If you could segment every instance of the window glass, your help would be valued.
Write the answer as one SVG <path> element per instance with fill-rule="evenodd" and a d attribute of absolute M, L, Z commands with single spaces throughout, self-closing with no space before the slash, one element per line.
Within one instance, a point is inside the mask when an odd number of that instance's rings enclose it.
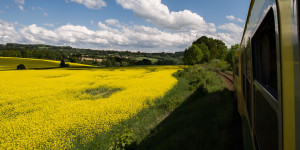
<path fill-rule="evenodd" d="M 275 28 L 273 11 L 269 11 L 269 12 L 261 24 L 259 28 L 255 34 L 252 40 L 253 56 L 253 63 L 254 79 L 264 86 L 265 90 L 266 88 L 277 100 L 277 78 L 276 47 Z"/>

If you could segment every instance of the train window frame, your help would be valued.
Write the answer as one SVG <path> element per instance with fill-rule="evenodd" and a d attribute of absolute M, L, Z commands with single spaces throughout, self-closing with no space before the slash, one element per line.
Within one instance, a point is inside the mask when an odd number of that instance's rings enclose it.
<path fill-rule="evenodd" d="M 261 23 L 256 32 L 253 36 L 251 41 L 252 49 L 252 57 L 253 61 L 252 65 L 253 71 L 253 80 L 257 81 L 261 85 L 278 101 L 278 91 L 279 93 L 278 84 L 277 55 L 277 49 L 275 27 L 274 13 L 273 9 L 270 9 Z M 267 41 L 263 43 L 262 41 Z M 269 44 L 264 44 L 267 43 Z"/>
<path fill-rule="evenodd" d="M 273 118 L 273 123 L 265 126 L 264 128 L 272 128 L 273 125 L 276 124 L 273 131 L 277 133 L 272 139 L 276 138 L 278 145 L 277 146 L 280 150 L 282 146 L 282 111 L 281 84 L 282 86 L 281 79 L 281 52 L 280 43 L 281 45 L 280 35 L 279 20 L 277 12 L 277 4 L 275 1 L 270 3 L 268 10 L 263 11 L 266 12 L 260 20 L 257 28 L 252 36 L 251 42 L 253 54 L 252 53 L 253 80 L 253 90 L 254 112 L 254 127 L 253 132 L 257 138 L 256 145 L 260 147 L 265 147 L 261 140 L 266 138 L 261 131 L 265 132 L 265 130 L 257 129 L 260 127 L 257 125 L 263 125 L 259 122 L 259 118 L 261 115 L 266 113 L 266 110 L 262 112 L 262 111 L 258 112 L 258 107 L 263 108 L 260 102 L 263 100 L 269 104 L 269 110 L 273 110 L 276 117 L 275 122 Z M 258 61 L 254 59 L 257 57 L 257 53 L 255 53 L 255 49 L 257 45 L 255 45 L 255 37 L 260 31 L 263 26 L 268 26 L 268 24 L 265 24 L 268 18 L 271 18 L 273 37 L 273 47 L 274 45 L 273 54 L 277 57 L 272 61 L 276 63 L 271 66 L 276 68 L 276 76 L 274 84 L 277 84 L 277 92 L 275 96 L 269 88 L 266 88 L 266 85 L 259 81 L 256 77 L 256 73 L 255 66 Z M 261 94 L 261 96 L 257 98 L 257 94 Z"/>

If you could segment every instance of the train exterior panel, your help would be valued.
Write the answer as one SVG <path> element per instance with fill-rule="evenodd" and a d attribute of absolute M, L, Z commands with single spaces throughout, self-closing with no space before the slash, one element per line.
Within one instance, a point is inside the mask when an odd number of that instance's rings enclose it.
<path fill-rule="evenodd" d="M 238 110 L 243 122 L 243 128 L 244 146 L 245 150 L 249 149 L 266 150 L 300 150 L 300 82 L 299 53 L 299 5 L 298 0 L 251 0 L 242 40 L 241 39 L 240 48 L 233 57 L 234 67 L 233 67 L 235 94 L 237 100 Z"/>

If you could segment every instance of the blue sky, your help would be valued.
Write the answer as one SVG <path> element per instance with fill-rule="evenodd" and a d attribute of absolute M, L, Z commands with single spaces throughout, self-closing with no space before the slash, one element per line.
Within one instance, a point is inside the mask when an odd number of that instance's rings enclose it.
<path fill-rule="evenodd" d="M 4 44 L 13 42 L 17 43 L 36 44 L 65 45 L 80 48 L 105 49 L 127 50 L 151 52 L 164 51 L 168 52 L 181 51 L 190 46 L 193 41 L 204 35 L 223 40 L 229 48 L 233 44 L 239 43 L 241 38 L 250 0 L 2 0 L 0 3 L 0 43 Z"/>

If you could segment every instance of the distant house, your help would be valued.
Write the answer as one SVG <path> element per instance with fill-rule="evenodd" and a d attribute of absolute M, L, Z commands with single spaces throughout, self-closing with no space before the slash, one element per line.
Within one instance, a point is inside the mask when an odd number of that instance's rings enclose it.
<path fill-rule="evenodd" d="M 84 60 L 89 61 L 93 61 L 102 62 L 104 60 L 102 59 L 97 59 L 86 57 L 82 57 L 83 62 Z"/>

